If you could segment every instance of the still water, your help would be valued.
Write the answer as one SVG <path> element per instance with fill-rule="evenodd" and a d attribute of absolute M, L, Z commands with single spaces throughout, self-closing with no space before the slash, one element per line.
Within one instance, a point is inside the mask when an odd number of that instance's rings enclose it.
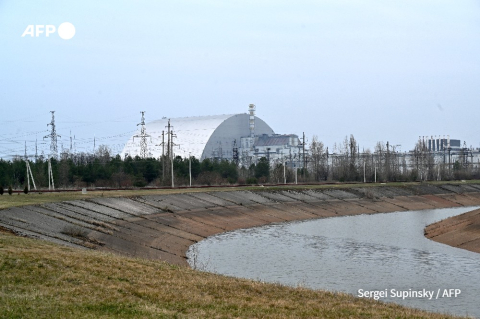
<path fill-rule="evenodd" d="M 480 254 L 452 247 L 429 240 L 423 236 L 424 228 L 428 224 L 478 208 L 474 207 L 453 208 L 340 217 L 272 225 L 230 232 L 210 237 L 190 247 L 187 253 L 191 267 L 225 275 L 311 288 L 345 292 L 358 296 L 360 291 L 375 291 L 383 295 L 380 300 L 432 311 L 480 317 Z M 405 299 L 396 297 L 397 293 L 408 294 Z M 430 300 L 430 291 L 433 296 Z"/>

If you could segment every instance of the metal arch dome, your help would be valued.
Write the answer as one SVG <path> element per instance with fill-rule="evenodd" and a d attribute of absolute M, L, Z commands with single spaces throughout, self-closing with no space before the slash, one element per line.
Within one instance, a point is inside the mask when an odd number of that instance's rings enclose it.
<path fill-rule="evenodd" d="M 188 157 L 190 155 L 200 159 L 210 158 L 221 152 L 221 157 L 231 159 L 234 139 L 240 148 L 240 138 L 250 136 L 249 118 L 249 114 L 231 114 L 229 115 L 220 115 L 174 118 L 170 119 L 171 128 L 176 136 L 174 139 L 174 147 L 173 151 L 176 156 Z M 162 131 L 165 131 L 165 149 L 166 151 L 168 118 L 162 119 L 146 123 L 146 133 L 151 136 L 147 141 L 149 157 L 159 158 L 162 154 Z M 133 135 L 127 142 L 121 154 L 122 158 L 128 155 L 133 157 L 140 156 L 140 139 L 136 138 L 134 141 Z M 255 116 L 255 132 L 259 135 L 265 134 L 270 135 L 275 134 L 269 125 L 259 118 Z"/>

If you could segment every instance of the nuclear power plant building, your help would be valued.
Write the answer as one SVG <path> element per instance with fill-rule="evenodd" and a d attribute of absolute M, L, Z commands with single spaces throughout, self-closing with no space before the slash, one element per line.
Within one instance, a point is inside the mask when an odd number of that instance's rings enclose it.
<path fill-rule="evenodd" d="M 220 115 L 174 118 L 169 119 L 165 118 L 145 123 L 147 157 L 159 158 L 163 155 L 168 155 L 168 144 L 173 150 L 174 156 L 180 156 L 184 158 L 191 156 L 201 160 L 208 158 L 214 159 L 241 160 L 246 158 L 250 161 L 256 161 L 260 157 L 264 156 L 272 160 L 285 156 L 298 154 L 300 142 L 297 135 L 277 135 L 266 122 L 255 116 L 255 107 L 252 103 L 249 107 L 249 114 Z M 121 154 L 122 158 L 129 157 L 141 156 L 141 136 L 137 133 L 128 140 Z M 272 142 L 271 148 L 268 144 L 268 140 Z"/>

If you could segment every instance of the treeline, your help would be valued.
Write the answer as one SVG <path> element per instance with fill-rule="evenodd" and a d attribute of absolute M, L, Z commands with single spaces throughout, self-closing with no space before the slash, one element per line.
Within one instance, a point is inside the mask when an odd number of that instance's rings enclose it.
<path fill-rule="evenodd" d="M 194 157 L 189 159 L 178 156 L 173 159 L 173 163 L 169 158 L 165 157 L 158 159 L 153 158 L 127 157 L 123 159 L 118 155 L 111 157 L 107 148 L 103 147 L 94 154 L 62 154 L 59 159 L 50 158 L 55 188 L 62 188 L 103 187 L 121 188 L 154 186 L 172 186 L 172 173 L 171 169 L 173 164 L 174 186 L 186 186 L 190 184 L 190 171 L 191 173 L 192 185 L 211 185 L 256 183 L 260 180 L 264 182 L 268 181 L 270 168 L 268 161 L 264 158 L 247 169 L 240 169 L 233 161 L 206 159 L 202 161 Z M 27 162 L 23 159 L 18 159 L 11 161 L 0 160 L 0 186 L 22 189 L 27 185 Z M 33 162 L 29 160 L 29 165 L 37 188 L 41 189 L 48 188 L 48 159 L 40 158 Z M 32 190 L 33 185 L 30 181 Z"/>
<path fill-rule="evenodd" d="M 59 159 L 50 159 L 55 188 L 109 187 L 114 188 L 147 187 L 172 186 L 172 166 L 174 186 L 190 186 L 190 171 L 192 185 L 208 185 L 282 183 L 311 183 L 329 181 L 343 181 L 370 182 L 441 180 L 480 179 L 479 165 L 468 159 L 468 152 L 456 154 L 455 158 L 446 153 L 431 153 L 419 142 L 411 152 L 399 152 L 396 146 L 378 142 L 373 151 L 360 149 L 352 134 L 330 151 L 314 135 L 305 158 L 301 157 L 294 163 L 287 161 L 285 167 L 281 160 L 269 162 L 264 156 L 248 167 L 238 165 L 232 161 L 220 160 L 175 157 L 172 162 L 167 156 L 158 159 L 152 158 L 128 157 L 123 159 L 118 155 L 112 157 L 107 146 L 100 146 L 95 154 L 81 153 L 77 154 L 63 153 Z M 27 184 L 27 166 L 24 158 L 10 161 L 0 160 L 0 188 L 24 189 Z M 41 157 L 29 163 L 37 188 L 44 189 L 48 187 L 48 160 Z"/>
<path fill-rule="evenodd" d="M 307 168 L 302 171 L 301 179 L 306 182 L 317 181 L 341 181 L 376 182 L 446 180 L 480 179 L 480 163 L 474 163 L 471 150 L 461 149 L 452 156 L 452 152 L 430 152 L 424 143 L 418 141 L 413 151 L 405 152 L 399 151 L 399 145 L 393 145 L 378 141 L 372 153 L 369 149 L 361 151 L 354 136 L 346 137 L 343 142 L 335 145 L 330 151 L 314 136 L 310 145 L 309 155 L 306 160 Z"/>

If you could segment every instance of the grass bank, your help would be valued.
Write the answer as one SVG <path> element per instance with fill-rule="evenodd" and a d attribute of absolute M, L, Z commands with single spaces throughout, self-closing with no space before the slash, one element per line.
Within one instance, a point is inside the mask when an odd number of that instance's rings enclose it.
<path fill-rule="evenodd" d="M 381 318 L 454 318 L 449 316 L 433 314 L 396 305 L 355 298 L 348 295 L 325 292 L 238 279 L 200 272 L 183 267 L 172 266 L 163 262 L 127 258 L 93 251 L 80 250 L 56 245 L 51 243 L 19 237 L 0 231 L 0 318 L 213 318 Z"/>

